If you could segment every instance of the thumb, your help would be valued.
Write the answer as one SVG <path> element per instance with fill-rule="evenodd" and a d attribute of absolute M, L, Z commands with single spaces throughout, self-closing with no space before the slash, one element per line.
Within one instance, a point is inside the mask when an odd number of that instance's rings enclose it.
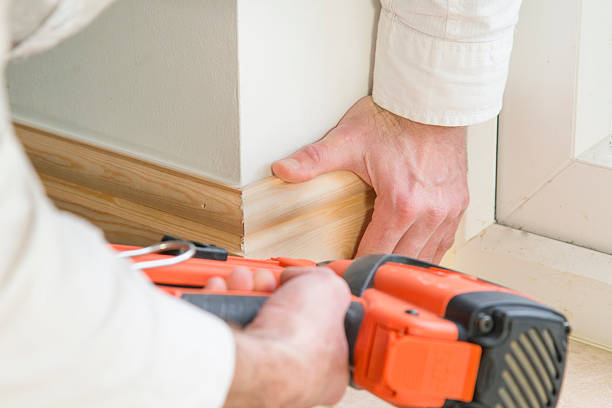
<path fill-rule="evenodd" d="M 321 174 L 337 170 L 351 170 L 351 164 L 353 157 L 353 150 L 350 143 L 346 143 L 347 138 L 338 137 L 334 128 L 326 137 L 321 140 L 312 144 L 307 145 L 295 153 L 287 157 L 272 164 L 272 170 L 275 175 L 285 181 L 293 183 L 297 183 L 307 181 Z"/>

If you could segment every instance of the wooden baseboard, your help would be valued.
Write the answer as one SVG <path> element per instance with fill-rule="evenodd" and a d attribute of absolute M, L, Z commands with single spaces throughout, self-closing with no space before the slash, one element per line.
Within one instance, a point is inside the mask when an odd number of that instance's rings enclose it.
<path fill-rule="evenodd" d="M 233 254 L 255 257 L 290 256 L 320 260 L 345 258 L 352 255 L 370 215 L 373 204 L 374 193 L 358 177 L 348 172 L 337 172 L 324 175 L 307 183 L 289 184 L 271 176 L 240 189 L 123 154 L 21 124 L 15 124 L 15 131 L 43 182 L 49 196 L 60 209 L 72 212 L 87 219 L 102 229 L 110 242 L 143 245 L 157 241 L 165 233 L 203 242 L 209 242 L 226 248 Z"/>
<path fill-rule="evenodd" d="M 245 236 L 244 247 L 246 253 L 256 257 L 285 256 L 306 258 L 319 261 L 352 257 L 365 227 L 370 218 L 374 196 L 372 190 L 355 175 L 348 172 L 333 172 L 321 176 L 308 182 L 299 184 L 288 184 L 275 177 L 267 178 L 247 186 L 243 191 Z"/>
<path fill-rule="evenodd" d="M 242 194 L 240 190 L 132 157 L 27 126 L 16 124 L 15 131 L 45 186 L 48 194 L 59 208 L 73 212 L 89 220 L 104 230 L 108 240 L 126 244 L 141 244 L 158 240 L 163 231 L 193 240 L 214 242 L 237 254 L 242 254 L 243 227 L 242 220 Z"/>

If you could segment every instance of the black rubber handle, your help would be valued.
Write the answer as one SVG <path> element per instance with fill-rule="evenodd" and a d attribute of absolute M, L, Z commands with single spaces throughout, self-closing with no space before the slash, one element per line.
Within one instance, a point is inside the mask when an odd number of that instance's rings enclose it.
<path fill-rule="evenodd" d="M 234 295 L 204 294 L 183 294 L 182 299 L 193 304 L 206 311 L 217 316 L 228 323 L 238 325 L 243 327 L 251 323 L 265 302 L 269 298 L 266 296 L 246 296 Z M 344 324 L 346 334 L 349 347 L 349 362 L 352 367 L 353 364 L 353 353 L 359 330 L 363 318 L 364 312 L 362 305 L 358 302 L 353 301 L 346 313 Z"/>
<path fill-rule="evenodd" d="M 252 322 L 262 306 L 268 298 L 267 296 L 248 296 L 230 295 L 208 294 L 183 294 L 182 299 L 187 301 L 210 313 L 215 315 L 228 323 L 238 325 L 243 327 Z"/>

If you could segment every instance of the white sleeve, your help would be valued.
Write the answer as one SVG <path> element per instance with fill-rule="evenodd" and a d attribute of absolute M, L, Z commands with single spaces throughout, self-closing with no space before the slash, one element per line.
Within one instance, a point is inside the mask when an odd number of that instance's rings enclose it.
<path fill-rule="evenodd" d="M 127 262 L 117 260 L 98 230 L 80 219 L 57 210 L 46 199 L 13 136 L 5 133 L 0 138 L 0 251 L 0 397 L 3 407 L 141 406 L 146 407 L 213 407 L 222 405 L 233 376 L 234 362 L 234 341 L 229 327 L 214 317 L 162 293 L 148 282 L 140 272 L 130 270 Z"/>
<path fill-rule="evenodd" d="M 45 195 L 41 185 L 13 133 L 10 123 L 5 89 L 0 90 L 0 407 L 174 407 L 217 407 L 223 404 L 233 376 L 235 352 L 234 338 L 228 326 L 220 320 L 155 289 L 140 272 L 132 271 L 126 261 L 118 260 L 98 230 L 86 222 L 54 208 Z M 25 38 L 17 46 L 30 53 L 55 43 L 95 15 L 98 9 L 78 9 L 77 2 L 84 6 L 94 2 L 86 0 L 59 1 L 47 15 L 41 30 L 50 25 L 55 35 L 47 39 L 38 31 L 10 29 L 6 13 L 12 11 L 0 6 L 0 54 L 6 57 L 10 44 L 10 34 L 16 32 Z M 65 17 L 70 27 L 59 27 L 53 13 L 61 9 L 71 3 L 80 14 Z M 0 71 L 4 74 L 4 61 L 0 61 Z M 32 18 L 19 20 L 30 25 Z"/>
<path fill-rule="evenodd" d="M 150 284 L 141 273 L 130 270 L 127 262 L 117 260 L 98 230 L 80 219 L 55 209 L 45 197 L 13 135 L 0 135 L 0 260 L 0 398 L 2 407 L 75 407 L 80 406 L 171 407 L 213 407 L 222 405 L 233 376 L 234 362 L 234 341 L 229 327 L 219 320 L 161 292 Z"/>
<path fill-rule="evenodd" d="M 10 57 L 20 57 L 43 51 L 54 46 L 69 36 L 74 34 L 87 25 L 115 0 L 10 0 L 9 21 L 13 48 L 10 53 Z"/>
<path fill-rule="evenodd" d="M 506 83 L 515 27 L 518 17 L 521 0 L 381 0 L 382 8 L 379 22 L 374 75 L 373 97 L 376 103 L 396 114 L 421 123 L 448 126 L 460 126 L 474 124 L 494 117 L 501 109 L 503 94 Z"/>

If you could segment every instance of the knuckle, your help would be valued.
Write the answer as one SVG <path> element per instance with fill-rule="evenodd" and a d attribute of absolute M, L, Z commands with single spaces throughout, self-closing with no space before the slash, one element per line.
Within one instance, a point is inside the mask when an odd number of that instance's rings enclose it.
<path fill-rule="evenodd" d="M 320 163 L 322 160 L 323 154 L 322 149 L 323 151 L 323 145 L 317 144 L 309 144 L 311 145 L 307 145 L 302 149 L 302 153 L 306 156 L 314 163 Z"/>
<path fill-rule="evenodd" d="M 461 212 L 465 211 L 468 207 L 470 203 L 470 198 L 469 194 L 465 194 L 461 202 Z"/>
<path fill-rule="evenodd" d="M 413 196 L 414 195 L 407 191 L 398 191 L 393 195 L 393 199 L 392 200 L 395 206 L 398 207 L 409 208 L 414 205 L 415 200 Z"/>
<path fill-rule="evenodd" d="M 312 274 L 316 274 L 318 279 L 322 282 L 324 281 L 326 285 L 336 285 L 336 281 L 338 277 L 333 270 L 327 267 L 316 267 L 312 269 Z"/>
<path fill-rule="evenodd" d="M 443 222 L 446 218 L 449 212 L 445 207 L 439 206 L 433 206 L 428 208 L 426 217 L 428 224 L 433 225 L 438 225 Z"/>
<path fill-rule="evenodd" d="M 464 208 L 462 204 L 454 204 L 450 210 L 449 209 L 448 215 L 454 219 L 454 218 L 458 218 L 462 216 L 465 211 L 465 206 Z"/>
<path fill-rule="evenodd" d="M 319 276 L 318 282 L 319 280 L 323 285 L 320 290 L 329 292 L 330 296 L 340 303 L 345 303 L 349 301 L 350 297 L 350 289 L 344 280 L 338 276 L 335 272 L 328 268 L 317 268 L 316 272 Z"/>
<path fill-rule="evenodd" d="M 323 267 L 316 267 L 312 268 L 313 272 L 320 275 L 324 279 L 328 280 L 332 280 L 335 275 L 334 271 L 326 266 L 321 266 Z"/>
<path fill-rule="evenodd" d="M 418 255 L 420 245 L 412 244 L 411 245 L 407 245 L 403 248 L 399 249 L 395 249 L 393 252 L 394 254 L 416 258 Z"/>
<path fill-rule="evenodd" d="M 412 198 L 410 194 L 402 193 L 397 194 L 393 201 L 393 213 L 398 221 L 401 223 L 407 223 L 416 217 L 420 211 L 420 207 L 418 203 Z"/>
<path fill-rule="evenodd" d="M 455 239 L 454 235 L 452 235 L 441 241 L 440 248 L 445 252 L 453 246 Z"/>
<path fill-rule="evenodd" d="M 426 262 L 431 263 L 433 259 L 433 255 L 429 254 L 427 255 L 419 255 L 419 259 L 422 261 Z"/>
<path fill-rule="evenodd" d="M 352 133 L 352 131 L 350 127 L 346 126 L 346 124 L 340 123 L 339 125 L 334 128 L 329 132 L 329 136 L 333 136 L 334 138 L 338 138 L 342 140 L 343 141 L 348 142 L 351 137 Z"/>

